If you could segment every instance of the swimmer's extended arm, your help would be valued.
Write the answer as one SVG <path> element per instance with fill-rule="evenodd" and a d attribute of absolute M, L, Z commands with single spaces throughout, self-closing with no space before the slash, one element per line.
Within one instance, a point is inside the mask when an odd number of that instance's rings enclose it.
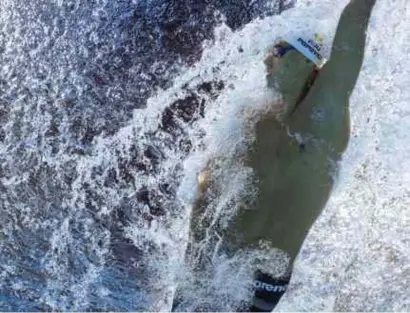
<path fill-rule="evenodd" d="M 347 97 L 349 97 L 354 87 L 359 74 L 364 55 L 365 42 L 366 38 L 366 31 L 371 12 L 376 0 L 351 0 L 344 10 L 340 18 L 333 44 L 331 58 L 321 71 L 317 81 L 320 86 L 320 80 L 332 81 L 334 87 L 338 93 L 345 92 Z"/>
<path fill-rule="evenodd" d="M 349 99 L 358 78 L 363 60 L 366 40 L 366 31 L 372 9 L 377 0 L 351 0 L 344 10 L 340 18 L 333 44 L 331 58 L 319 73 L 312 87 L 306 97 L 297 107 L 287 121 L 288 125 L 295 131 L 303 131 L 329 144 L 336 155 L 340 155 L 346 148 L 350 135 Z"/>

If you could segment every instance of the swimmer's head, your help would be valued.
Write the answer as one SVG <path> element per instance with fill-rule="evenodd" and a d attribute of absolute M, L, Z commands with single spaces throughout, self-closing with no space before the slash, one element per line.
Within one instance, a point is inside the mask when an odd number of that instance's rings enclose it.
<path fill-rule="evenodd" d="M 285 114 L 287 111 L 291 111 L 298 101 L 303 93 L 307 82 L 316 68 L 315 64 L 308 59 L 301 53 L 289 44 L 284 45 L 281 43 L 274 46 L 265 61 L 267 72 L 267 85 L 280 95 L 283 100 L 284 106 L 284 110 L 281 111 Z"/>

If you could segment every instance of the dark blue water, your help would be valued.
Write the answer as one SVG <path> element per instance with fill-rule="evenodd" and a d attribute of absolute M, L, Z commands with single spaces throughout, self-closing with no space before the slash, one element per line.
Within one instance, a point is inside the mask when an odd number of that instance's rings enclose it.
<path fill-rule="evenodd" d="M 207 81 L 196 90 L 187 90 L 187 96 L 172 103 L 162 114 L 160 127 L 154 131 L 133 126 L 133 138 L 122 141 L 120 132 L 139 111 L 146 107 L 146 101 L 158 88 L 167 89 L 183 67 L 192 66 L 201 56 L 203 40 L 212 40 L 214 27 L 220 24 L 223 18 L 232 29 L 237 29 L 257 18 L 279 13 L 292 5 L 291 1 L 248 0 L 238 1 L 136 1 L 85 1 L 81 0 L 49 1 L 2 1 L 0 5 L 0 310 L 5 311 L 132 311 L 149 310 L 161 294 L 161 277 L 151 266 L 153 254 L 163 258 L 161 247 L 148 243 L 138 246 L 124 233 L 127 226 L 142 227 L 157 220 L 166 224 L 167 219 L 179 212 L 174 196 L 182 170 L 178 164 L 164 175 L 164 164 L 172 150 L 182 159 L 190 152 L 190 142 L 175 122 L 175 116 L 190 124 L 207 104 L 199 101 L 198 94 L 218 94 L 224 87 L 224 82 Z"/>

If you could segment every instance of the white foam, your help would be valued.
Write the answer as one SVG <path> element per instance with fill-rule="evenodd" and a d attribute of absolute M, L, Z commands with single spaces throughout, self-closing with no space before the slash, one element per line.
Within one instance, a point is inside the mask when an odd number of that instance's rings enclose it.
<path fill-rule="evenodd" d="M 363 309 L 396 309 L 405 308 L 406 300 L 401 298 L 408 284 L 408 259 L 406 242 L 409 217 L 406 208 L 409 204 L 408 191 L 410 175 L 404 170 L 410 165 L 407 158 L 409 137 L 406 125 L 409 125 L 408 96 L 409 75 L 406 70 L 410 66 L 408 36 L 410 28 L 407 0 L 385 1 L 378 0 L 369 30 L 369 40 L 364 67 L 351 101 L 353 128 L 353 135 L 344 160 L 340 181 L 324 213 L 312 230 L 296 267 L 292 286 L 279 309 L 317 308 L 334 309 L 363 304 Z M 156 269 L 157 289 L 152 292 L 155 310 L 169 310 L 176 285 L 181 281 L 180 274 L 185 271 L 184 254 L 187 243 L 190 211 L 192 202 L 196 195 L 197 174 L 210 158 L 219 155 L 230 157 L 240 154 L 250 139 L 249 132 L 255 117 L 272 108 L 273 93 L 265 89 L 265 69 L 263 63 L 266 50 L 278 38 L 293 34 L 310 34 L 321 31 L 326 37 L 324 48 L 328 54 L 340 13 L 348 1 L 325 0 L 312 2 L 306 0 L 281 15 L 255 20 L 236 33 L 221 25 L 216 31 L 216 41 L 206 45 L 202 59 L 192 68 L 183 69 L 170 89 L 158 91 L 148 102 L 147 109 L 135 111 L 133 119 L 113 136 L 95 138 L 90 154 L 85 156 L 66 155 L 63 148 L 54 156 L 48 144 L 32 148 L 42 150 L 42 160 L 63 174 L 67 162 L 76 162 L 77 179 L 73 182 L 71 195 L 62 204 L 70 209 L 61 225 L 51 218 L 42 225 L 55 230 L 50 242 L 55 250 L 44 256 L 43 262 L 51 277 L 42 300 L 56 309 L 64 308 L 66 304 L 59 303 L 58 292 L 65 289 L 64 270 L 69 266 L 58 261 L 64 258 L 64 246 L 73 240 L 68 227 L 69 219 L 82 215 L 85 199 L 83 182 L 92 182 L 94 187 L 107 195 L 111 202 L 100 211 L 106 216 L 126 196 L 132 197 L 136 191 L 130 188 L 118 190 L 104 189 L 101 182 L 92 178 L 92 169 L 99 166 L 106 168 L 111 165 L 116 168 L 116 152 L 126 155 L 133 144 L 141 148 L 150 143 L 149 132 L 157 128 L 163 111 L 172 101 L 183 97 L 185 93 L 182 87 L 186 84 L 193 87 L 205 81 L 222 80 L 226 87 L 217 100 L 207 99 L 206 118 L 184 128 L 193 143 L 194 151 L 183 163 L 183 179 L 179 187 L 176 203 L 181 207 L 175 215 L 160 219 L 150 225 L 130 225 L 126 232 L 138 248 L 149 242 L 159 249 L 158 255 L 152 255 L 151 266 Z M 239 302 L 249 296 L 250 271 L 248 266 L 252 259 L 247 253 L 228 260 L 219 255 L 214 255 L 215 267 L 207 286 L 213 290 L 207 295 L 220 294 L 220 308 L 234 307 Z M 111 236 L 104 232 L 96 232 L 84 221 L 89 237 L 96 238 L 86 248 L 96 248 L 99 237 L 105 244 L 96 255 L 101 268 L 88 267 L 83 283 L 77 284 L 72 288 L 81 288 L 87 298 L 88 288 L 98 277 L 98 271 L 103 268 Z M 173 175 L 173 168 L 183 161 L 182 156 L 164 145 L 162 149 L 167 158 L 156 175 L 134 174 L 136 190 L 143 185 L 154 186 L 160 179 Z M 250 172 L 237 163 L 228 168 L 236 184 L 227 184 L 221 204 L 216 210 L 220 214 L 230 214 L 223 205 L 244 192 Z M 39 110 L 30 122 L 37 123 L 33 128 L 43 133 L 51 117 L 43 116 Z M 14 176 L 2 178 L 2 182 L 11 185 L 18 184 L 25 177 L 16 172 Z M 24 130 L 26 145 L 35 143 L 37 131 Z M 12 117 L 25 109 L 23 103 L 16 102 L 11 112 Z M 18 42 L 10 41 L 5 50 L 11 53 Z M 1 145 L 8 162 L 14 156 Z M 226 281 L 241 288 L 224 289 Z M 360 300 L 353 303 L 346 300 L 357 295 Z M 4 65 L 1 69 L 5 74 L 13 72 Z M 192 288 L 192 300 L 199 291 Z M 208 289 L 199 294 L 206 296 Z M 387 272 L 390 278 L 384 279 Z"/>

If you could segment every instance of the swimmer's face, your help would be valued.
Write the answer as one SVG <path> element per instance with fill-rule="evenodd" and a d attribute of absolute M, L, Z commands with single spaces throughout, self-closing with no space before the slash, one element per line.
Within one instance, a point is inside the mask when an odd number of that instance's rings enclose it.
<path fill-rule="evenodd" d="M 276 81 L 280 85 L 287 85 L 287 82 L 292 83 L 296 80 L 304 80 L 305 76 L 300 74 L 307 72 L 311 72 L 314 68 L 314 64 L 311 62 L 304 56 L 296 50 L 291 50 L 286 52 L 283 56 L 279 58 L 275 56 L 276 48 L 273 48 L 272 53 L 265 62 L 267 66 L 268 81 Z"/>
<path fill-rule="evenodd" d="M 266 62 L 267 68 L 267 79 L 268 87 L 272 88 L 279 92 L 285 103 L 286 107 L 293 107 L 300 97 L 306 85 L 306 83 L 311 75 L 315 67 L 313 63 L 306 59 L 306 57 L 296 50 L 289 50 L 280 59 L 271 55 L 270 63 Z"/>

